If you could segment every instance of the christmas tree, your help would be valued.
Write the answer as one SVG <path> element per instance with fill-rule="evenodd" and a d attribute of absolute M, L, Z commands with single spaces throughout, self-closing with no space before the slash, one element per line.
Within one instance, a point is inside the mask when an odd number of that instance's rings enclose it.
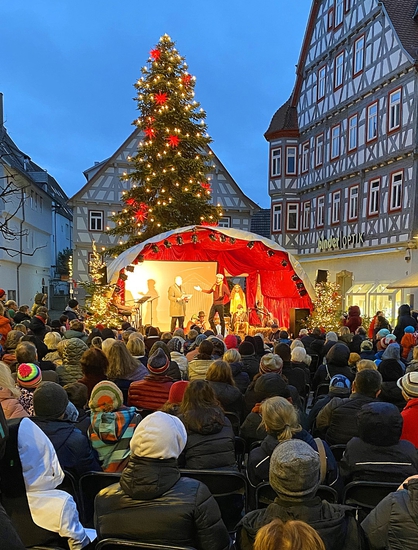
<path fill-rule="evenodd" d="M 116 226 L 108 232 L 119 237 L 118 242 L 108 253 L 115 255 L 132 246 L 162 232 L 194 224 L 216 224 L 222 214 L 221 208 L 211 204 L 211 185 L 207 176 L 213 167 L 212 153 L 209 148 L 210 140 L 205 121 L 206 113 L 194 99 L 195 77 L 188 73 L 185 59 L 178 52 L 172 39 L 166 33 L 151 52 L 147 65 L 142 68 L 142 76 L 136 83 L 139 116 L 133 123 L 144 133 L 136 156 L 130 159 L 133 170 L 123 176 L 129 183 L 129 190 L 123 193 L 123 211 L 111 217 Z"/>
<path fill-rule="evenodd" d="M 331 331 L 337 331 L 341 326 L 341 315 L 342 313 L 340 308 L 341 300 L 341 295 L 339 291 L 339 287 L 336 283 L 324 282 L 315 285 L 316 299 L 313 303 L 314 307 L 312 314 L 306 320 L 306 327 L 311 329 L 318 327 L 326 332 Z"/>
<path fill-rule="evenodd" d="M 122 317 L 118 313 L 118 308 L 110 303 L 113 293 L 117 289 L 117 285 L 113 284 L 103 284 L 103 280 L 106 266 L 103 262 L 101 255 L 98 253 L 95 241 L 93 239 L 92 246 L 93 251 L 89 264 L 90 268 L 89 281 L 84 281 L 77 283 L 86 290 L 85 306 L 89 314 L 85 321 L 86 328 L 93 328 L 100 324 L 106 327 L 119 327 L 123 321 Z"/>

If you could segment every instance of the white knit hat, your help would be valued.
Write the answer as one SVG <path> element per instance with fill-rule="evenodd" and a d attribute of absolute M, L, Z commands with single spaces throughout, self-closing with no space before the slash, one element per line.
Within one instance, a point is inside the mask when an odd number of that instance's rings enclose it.
<path fill-rule="evenodd" d="M 134 433 L 130 443 L 130 448 L 133 455 L 140 457 L 144 457 L 156 459 L 161 459 L 178 458 L 185 446 L 187 441 L 187 432 L 182 422 L 177 417 L 158 411 L 145 417 L 139 424 Z"/>

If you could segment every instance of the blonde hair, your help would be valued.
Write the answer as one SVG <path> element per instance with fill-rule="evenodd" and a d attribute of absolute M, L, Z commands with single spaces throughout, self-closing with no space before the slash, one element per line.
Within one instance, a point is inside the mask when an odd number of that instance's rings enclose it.
<path fill-rule="evenodd" d="M 262 422 L 267 432 L 278 439 L 278 441 L 285 441 L 293 438 L 294 434 L 299 432 L 303 429 L 299 423 L 297 411 L 291 403 L 284 398 L 279 396 L 269 398 L 262 402 L 261 406 Z"/>
<path fill-rule="evenodd" d="M 413 347 L 413 360 L 418 360 L 418 346 L 414 346 L 416 347 Z"/>
<path fill-rule="evenodd" d="M 144 341 L 144 337 L 141 333 L 137 332 L 131 332 L 131 334 L 129 336 L 129 340 L 135 339 L 137 338 L 142 340 L 143 341 Z"/>
<path fill-rule="evenodd" d="M 8 389 L 15 398 L 19 398 L 21 393 L 19 388 L 16 387 L 15 382 L 13 378 L 9 366 L 0 360 L 0 387 L 4 389 Z"/>
<path fill-rule="evenodd" d="M 357 372 L 358 372 L 369 369 L 373 370 L 377 370 L 377 365 L 373 362 L 375 361 L 364 359 L 359 360 L 356 365 Z"/>
<path fill-rule="evenodd" d="M 143 341 L 139 338 L 135 338 L 133 339 L 129 339 L 126 345 L 129 352 L 132 356 L 143 356 L 145 353 L 145 346 Z"/>
<path fill-rule="evenodd" d="M 230 349 L 225 352 L 222 359 L 228 363 L 233 363 L 241 361 L 241 354 L 235 349 Z"/>
<path fill-rule="evenodd" d="M 137 369 L 138 365 L 137 361 L 132 356 L 129 352 L 126 346 L 122 341 L 114 340 L 113 343 L 107 351 L 103 350 L 109 362 L 107 373 L 108 379 L 123 379 L 132 374 Z M 105 344 L 106 340 L 102 343 L 102 347 Z"/>
<path fill-rule="evenodd" d="M 350 334 L 350 328 L 346 326 L 342 326 L 340 329 L 340 334 L 341 336 L 346 334 Z"/>
<path fill-rule="evenodd" d="M 62 339 L 60 334 L 56 332 L 50 332 L 45 335 L 44 340 L 44 342 L 50 351 L 51 350 L 57 349 L 58 344 Z"/>
<path fill-rule="evenodd" d="M 303 521 L 293 520 L 284 523 L 281 519 L 277 518 L 259 529 L 256 535 L 253 550 L 326 550 L 324 543 L 318 533 L 309 525 Z"/>
<path fill-rule="evenodd" d="M 106 339 L 102 341 L 102 350 L 105 354 L 107 357 L 110 349 L 116 341 L 115 339 L 111 338 L 106 338 Z"/>

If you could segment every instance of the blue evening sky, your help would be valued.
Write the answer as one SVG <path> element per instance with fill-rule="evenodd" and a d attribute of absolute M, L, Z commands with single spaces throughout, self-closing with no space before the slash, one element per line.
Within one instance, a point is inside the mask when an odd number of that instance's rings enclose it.
<path fill-rule="evenodd" d="M 11 0 L 1 2 L 0 92 L 4 94 L 5 125 L 16 144 L 38 164 L 54 176 L 70 197 L 85 184 L 83 170 L 110 156 L 133 130 L 131 123 L 136 115 L 133 83 L 141 76 L 140 70 L 147 60 L 151 49 L 165 32 L 169 34 L 188 63 L 190 73 L 196 76 L 196 98 L 207 112 L 207 121 L 214 151 L 246 194 L 263 207 L 269 207 L 267 185 L 268 147 L 263 135 L 275 111 L 290 95 L 295 79 L 295 69 L 312 0 L 265 0 L 261 2 L 230 0 L 155 0 L 151 2 L 140 0 Z"/>

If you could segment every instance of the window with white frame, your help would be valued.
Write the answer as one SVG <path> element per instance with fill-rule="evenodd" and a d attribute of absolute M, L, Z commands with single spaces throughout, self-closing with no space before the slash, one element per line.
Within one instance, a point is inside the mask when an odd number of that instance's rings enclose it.
<path fill-rule="evenodd" d="M 307 201 L 303 203 L 303 207 L 302 226 L 303 230 L 309 230 L 311 225 L 310 221 L 311 215 L 311 201 Z"/>
<path fill-rule="evenodd" d="M 334 67 L 334 89 L 338 89 L 339 88 L 343 85 L 344 65 L 344 52 L 339 53 L 335 58 Z"/>
<path fill-rule="evenodd" d="M 289 175 L 296 175 L 297 171 L 297 150 L 296 146 L 287 146 L 286 149 L 286 174 Z"/>
<path fill-rule="evenodd" d="M 318 197 L 317 202 L 317 218 L 316 223 L 317 227 L 323 227 L 325 223 L 325 196 L 323 195 Z"/>
<path fill-rule="evenodd" d="M 389 94 L 389 121 L 388 128 L 389 132 L 399 129 L 401 122 L 401 89 L 399 89 Z"/>
<path fill-rule="evenodd" d="M 377 138 L 378 110 L 378 103 L 376 102 L 367 107 L 367 141 L 372 141 Z"/>
<path fill-rule="evenodd" d="M 359 196 L 359 188 L 358 186 L 354 186 L 349 189 L 349 201 L 348 218 L 350 221 L 358 218 Z"/>
<path fill-rule="evenodd" d="M 398 172 L 391 175 L 391 180 L 390 203 L 390 211 L 401 209 L 402 193 L 403 179 L 403 172 Z"/>
<path fill-rule="evenodd" d="M 320 68 L 319 68 L 317 76 L 317 100 L 320 101 L 325 98 L 326 78 L 326 67 L 324 66 Z"/>
<path fill-rule="evenodd" d="M 339 124 L 338 124 L 331 129 L 331 159 L 335 159 L 339 157 L 340 156 L 341 140 L 341 128 Z"/>
<path fill-rule="evenodd" d="M 365 36 L 363 35 L 357 39 L 354 43 L 353 69 L 353 76 L 356 76 L 364 70 L 364 65 L 365 43 Z"/>
<path fill-rule="evenodd" d="M 344 0 L 335 0 L 335 5 L 334 14 L 335 12 L 334 19 L 334 24 L 335 28 L 339 27 L 342 23 L 343 22 L 344 8 Z"/>
<path fill-rule="evenodd" d="M 281 232 L 282 230 L 282 204 L 274 204 L 272 208 L 272 232 Z"/>
<path fill-rule="evenodd" d="M 323 164 L 324 148 L 324 135 L 323 133 L 316 136 L 315 143 L 315 166 L 317 167 Z"/>
<path fill-rule="evenodd" d="M 380 184 L 380 178 L 375 180 L 371 180 L 369 184 L 369 194 L 368 215 L 371 216 L 379 214 L 379 206 Z"/>
<path fill-rule="evenodd" d="M 231 227 L 231 218 L 227 216 L 225 218 L 225 216 L 221 218 L 220 219 L 218 222 L 218 226 L 227 228 Z"/>
<path fill-rule="evenodd" d="M 339 223 L 340 219 L 341 194 L 341 191 L 337 191 L 332 194 L 332 204 L 331 223 L 334 224 Z"/>
<path fill-rule="evenodd" d="M 301 169 L 302 173 L 304 173 L 308 172 L 309 168 L 309 142 L 305 142 L 302 146 L 302 161 Z"/>
<path fill-rule="evenodd" d="M 104 214 L 103 211 L 89 211 L 89 230 L 92 231 L 103 231 L 104 224 L 103 222 L 104 218 Z"/>
<path fill-rule="evenodd" d="M 275 148 L 277 149 L 272 149 L 271 154 L 271 177 L 277 177 L 281 175 L 281 148 Z"/>
<path fill-rule="evenodd" d="M 348 118 L 348 151 L 352 151 L 356 149 L 358 145 L 358 114 L 356 114 Z"/>
<path fill-rule="evenodd" d="M 333 29 L 334 23 L 334 10 L 335 9 L 331 8 L 328 10 L 327 19 L 327 29 L 329 30 Z"/>
<path fill-rule="evenodd" d="M 299 204 L 297 203 L 288 203 L 287 208 L 287 231 L 297 231 L 298 229 Z"/>

